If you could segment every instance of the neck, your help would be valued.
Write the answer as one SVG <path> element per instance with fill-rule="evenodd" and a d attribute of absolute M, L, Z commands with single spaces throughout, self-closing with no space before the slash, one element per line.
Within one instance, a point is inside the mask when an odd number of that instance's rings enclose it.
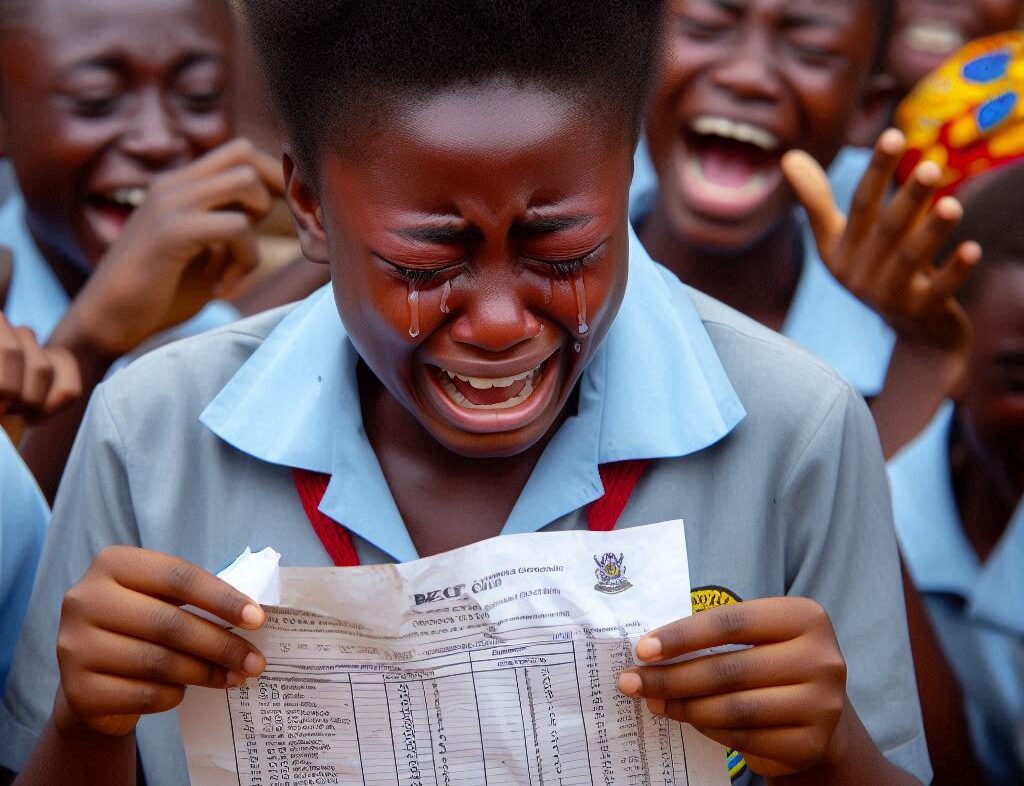
<path fill-rule="evenodd" d="M 44 260 L 51 269 L 62 287 L 71 299 L 75 298 L 88 280 L 89 274 L 67 254 L 56 245 L 47 241 L 42 232 L 37 232 L 29 220 L 29 231 Z"/>
<path fill-rule="evenodd" d="M 420 554 L 425 556 L 498 535 L 512 510 L 548 442 L 560 423 L 556 423 L 543 440 L 522 453 L 511 457 L 480 459 L 455 454 L 441 446 L 364 365 L 360 364 L 359 374 L 360 396 L 364 427 L 409 533 Z"/>
<path fill-rule="evenodd" d="M 979 559 L 984 563 L 998 545 L 1013 515 L 1019 498 L 1010 479 L 987 452 L 979 447 L 970 432 L 970 427 L 962 423 L 959 417 L 954 422 L 949 445 L 954 492 L 964 531 Z"/>
<path fill-rule="evenodd" d="M 802 269 L 801 233 L 795 217 L 790 216 L 751 246 L 737 252 L 721 253 L 696 247 L 676 231 L 659 200 L 640 232 L 640 237 L 652 258 L 669 268 L 681 280 L 775 330 L 781 330 L 793 299 Z"/>

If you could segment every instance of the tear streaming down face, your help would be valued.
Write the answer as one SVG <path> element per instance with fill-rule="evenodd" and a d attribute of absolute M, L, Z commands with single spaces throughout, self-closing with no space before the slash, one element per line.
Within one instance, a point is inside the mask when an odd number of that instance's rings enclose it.
<path fill-rule="evenodd" d="M 306 253 L 330 263 L 339 314 L 362 359 L 380 382 L 439 444 L 466 457 L 516 456 L 538 442 L 555 425 L 585 367 L 606 335 L 624 295 L 628 258 L 628 192 L 633 148 L 623 135 L 593 121 L 584 107 L 551 90 L 496 82 L 473 87 L 455 87 L 397 106 L 385 128 L 359 138 L 359 156 L 329 151 L 322 154 L 317 189 L 292 166 L 288 192 L 303 231 Z"/>

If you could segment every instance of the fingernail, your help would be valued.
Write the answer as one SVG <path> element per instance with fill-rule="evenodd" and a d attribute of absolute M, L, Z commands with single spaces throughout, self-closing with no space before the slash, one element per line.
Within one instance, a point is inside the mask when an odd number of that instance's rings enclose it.
<path fill-rule="evenodd" d="M 653 660 L 658 658 L 662 652 L 662 643 L 657 637 L 649 636 L 642 639 L 638 642 L 636 650 L 638 658 L 642 660 Z"/>
<path fill-rule="evenodd" d="M 922 185 L 929 186 L 935 185 L 941 177 L 942 171 L 938 164 L 930 161 L 926 161 L 917 167 L 916 175 L 917 179 Z"/>
<path fill-rule="evenodd" d="M 889 129 L 884 133 L 880 139 L 880 144 L 884 152 L 893 155 L 901 153 L 904 145 L 904 138 L 902 133 L 896 129 Z"/>
<path fill-rule="evenodd" d="M 646 702 L 648 710 L 655 715 L 664 715 L 666 707 L 665 701 L 661 699 L 647 699 Z"/>
<path fill-rule="evenodd" d="M 226 688 L 236 688 L 243 684 L 246 680 L 245 676 L 233 671 L 229 671 L 226 676 Z"/>
<path fill-rule="evenodd" d="M 963 210 L 961 203 L 956 198 L 947 196 L 942 198 L 936 205 L 936 210 L 939 216 L 945 220 L 952 221 L 962 218 Z"/>
<path fill-rule="evenodd" d="M 261 608 L 254 604 L 248 604 L 243 609 L 241 615 L 242 621 L 249 625 L 258 625 L 262 623 L 264 619 L 264 614 Z"/>
<path fill-rule="evenodd" d="M 638 695 L 642 687 L 642 681 L 639 675 L 633 672 L 625 672 L 619 675 L 618 683 L 619 689 L 624 695 L 630 696 L 634 696 Z"/>
<path fill-rule="evenodd" d="M 264 667 L 264 662 L 261 656 L 260 656 L 255 653 L 249 653 L 246 657 L 243 663 L 243 670 L 247 675 L 256 676 L 260 674 Z"/>

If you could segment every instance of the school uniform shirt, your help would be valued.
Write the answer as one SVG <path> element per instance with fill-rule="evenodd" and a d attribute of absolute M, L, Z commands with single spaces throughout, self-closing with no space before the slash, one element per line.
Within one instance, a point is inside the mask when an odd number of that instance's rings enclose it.
<path fill-rule="evenodd" d="M 30 597 L 36 568 L 41 553 L 50 510 L 33 476 L 25 465 L 5 432 L 0 428 L 0 692 L 6 681 L 18 636 Z"/>
<path fill-rule="evenodd" d="M 630 275 L 621 310 L 579 382 L 578 408 L 553 435 L 504 525 L 503 533 L 586 528 L 586 506 L 603 495 L 599 464 L 651 458 L 618 523 L 635 526 L 682 518 L 685 526 L 695 609 L 785 594 L 813 597 L 830 612 L 849 667 L 849 695 L 881 750 L 894 762 L 927 782 L 930 774 L 909 647 L 889 495 L 878 441 L 863 399 L 825 365 L 770 331 L 685 286 L 652 262 L 634 236 L 630 242 Z M 293 467 L 332 475 L 320 510 L 349 529 L 363 564 L 413 560 L 417 554 L 362 425 L 357 380 L 358 356 L 341 323 L 330 286 L 300 303 L 152 352 L 98 388 L 71 456 L 56 506 L 37 587 L 0 716 L 3 765 L 20 767 L 46 720 L 57 681 L 54 648 L 61 598 L 106 543 L 134 544 L 183 557 L 215 572 L 248 547 L 276 547 L 290 566 L 327 566 L 331 562 L 303 511 L 293 483 Z M 143 718 L 137 729 L 140 751 L 150 786 L 177 786 L 188 779 L 174 714 Z M 761 783 L 737 755 L 732 757 L 737 784 Z"/>
<path fill-rule="evenodd" d="M 33 239 L 26 222 L 24 201 L 19 194 L 12 194 L 0 208 L 0 244 L 9 247 L 13 254 L 13 272 L 7 299 L 3 307 L 4 316 L 11 325 L 28 327 L 33 330 L 39 343 L 46 343 L 70 306 L 70 299 Z M 236 321 L 241 315 L 234 307 L 223 301 L 212 301 L 191 319 L 153 338 L 127 357 L 132 358 L 152 347 L 180 338 L 189 336 Z"/>
<path fill-rule="evenodd" d="M 853 295 L 834 278 L 818 254 L 815 240 L 804 210 L 798 209 L 803 235 L 804 262 L 794 297 L 782 329 L 783 334 L 824 360 L 865 397 L 877 396 L 882 390 L 895 342 L 895 335 L 882 318 Z M 844 211 L 848 210 L 854 192 L 870 160 L 871 152 L 860 148 L 844 148 L 828 172 L 837 205 Z M 634 160 L 634 176 L 630 193 L 630 212 L 634 226 L 639 227 L 653 208 L 657 193 L 657 177 L 645 145 L 641 143 Z"/>
<path fill-rule="evenodd" d="M 922 595 L 934 629 L 962 687 L 975 750 L 994 783 L 1007 785 L 1024 783 L 1024 752 L 1016 753 L 1016 730 L 1024 727 L 1024 504 L 1018 509 L 994 552 L 983 565 L 965 535 L 953 489 L 949 455 L 950 431 L 956 409 L 948 402 L 930 426 L 889 463 L 897 530 L 912 580 Z"/>

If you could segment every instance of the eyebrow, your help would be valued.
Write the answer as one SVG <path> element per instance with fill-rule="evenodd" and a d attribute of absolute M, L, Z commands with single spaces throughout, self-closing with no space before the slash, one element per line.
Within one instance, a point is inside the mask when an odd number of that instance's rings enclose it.
<path fill-rule="evenodd" d="M 125 52 L 115 51 L 81 59 L 68 64 L 65 70 L 68 73 L 98 68 L 113 71 L 123 71 L 127 66 L 130 58 Z M 223 55 L 212 51 L 188 53 L 170 67 L 171 75 L 176 76 L 195 66 L 210 63 L 219 65 L 223 63 L 225 59 Z"/>
<path fill-rule="evenodd" d="M 522 222 L 518 222 L 513 229 L 514 234 L 526 237 L 537 237 L 587 225 L 595 218 L 591 215 L 578 215 L 576 216 L 536 216 Z"/>
<path fill-rule="evenodd" d="M 456 221 L 452 221 L 434 224 L 394 230 L 394 234 L 406 239 L 423 243 L 447 245 L 453 245 L 475 239 L 478 234 L 473 228 L 462 222 Z"/>
<path fill-rule="evenodd" d="M 475 228 L 460 221 L 451 221 L 417 227 L 398 229 L 393 232 L 400 237 L 417 242 L 444 245 L 455 245 L 473 241 L 479 239 L 480 233 Z M 537 237 L 587 225 L 595 218 L 591 215 L 576 215 L 572 216 L 536 216 L 515 223 L 512 228 L 512 234 L 521 237 Z"/>

